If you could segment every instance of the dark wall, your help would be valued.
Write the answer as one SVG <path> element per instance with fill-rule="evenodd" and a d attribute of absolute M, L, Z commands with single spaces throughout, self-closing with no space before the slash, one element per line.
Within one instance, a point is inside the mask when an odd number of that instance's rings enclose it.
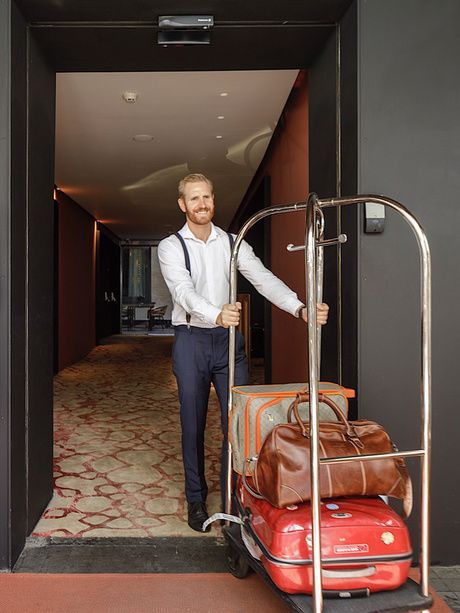
<path fill-rule="evenodd" d="M 460 7 L 455 0 L 434 3 L 424 0 L 382 2 L 358 0 L 340 22 L 335 41 L 331 37 L 310 72 L 310 188 L 321 196 L 379 192 L 403 202 L 415 213 L 427 231 L 433 257 L 433 430 L 432 559 L 446 564 L 458 562 L 458 541 L 460 529 L 456 511 L 459 503 L 459 489 L 446 486 L 446 477 L 456 459 L 455 434 L 460 430 L 459 415 L 452 403 L 456 378 L 456 351 L 460 341 L 459 326 L 454 307 L 458 303 L 460 289 L 456 280 L 459 210 L 457 205 L 459 186 L 460 80 L 456 66 L 460 45 L 456 30 Z M 358 415 L 383 422 L 401 448 L 417 448 L 420 440 L 420 316 L 418 251 L 415 239 L 404 221 L 389 211 L 383 235 L 363 234 L 362 210 L 347 206 L 335 220 L 350 241 L 342 247 L 337 272 L 339 323 L 337 374 L 345 384 L 358 388 Z M 417 540 L 418 511 L 411 521 L 415 549 Z M 413 477 L 418 478 L 418 462 L 409 461 Z M 333 367 L 326 354 L 322 361 L 326 370 Z M 329 229 L 335 221 L 329 216 Z"/>
<path fill-rule="evenodd" d="M 0 384 L 2 403 L 0 407 L 1 431 L 5 438 L 1 445 L 2 465 L 9 467 L 9 471 L 2 471 L 1 496 L 1 530 L 11 529 L 0 534 L 0 568 L 9 568 L 20 553 L 26 537 L 37 521 L 52 492 L 52 403 L 53 341 L 53 205 L 52 197 L 54 158 L 54 72 L 50 70 L 29 34 L 23 18 L 13 3 L 3 2 L 1 6 L 2 48 L 2 95 L 8 96 L 11 85 L 11 101 L 2 100 L 1 114 L 2 144 L 0 166 L 2 170 L 0 185 L 2 189 L 0 210 L 1 248 L 9 251 L 1 251 L 0 300 L 1 343 Z M 11 142 L 11 166 L 7 160 Z M 10 134 L 8 127 L 9 113 L 11 117 Z M 6 343 L 9 333 L 11 341 Z"/>
<path fill-rule="evenodd" d="M 340 48 L 340 59 L 338 99 L 340 112 L 338 124 L 340 137 L 338 148 L 340 155 L 338 195 L 357 194 L 357 112 L 357 8 L 355 3 L 339 24 L 338 32 Z M 339 260 L 338 265 L 340 293 L 340 358 L 339 371 L 344 384 L 357 390 L 358 380 L 358 251 L 360 229 L 358 208 L 350 206 L 339 210 L 336 215 L 340 226 L 339 232 L 345 233 L 350 240 L 339 249 Z M 350 401 L 350 414 L 356 418 L 356 401 Z"/>
<path fill-rule="evenodd" d="M 387 194 L 408 206 L 416 215 L 426 230 L 433 257 L 433 477 L 432 500 L 433 558 L 444 563 L 458 563 L 460 489 L 453 485 L 451 474 L 457 464 L 460 413 L 455 402 L 458 367 L 460 285 L 458 281 L 458 245 L 460 174 L 460 74 L 458 70 L 460 4 L 455 0 L 442 0 L 435 3 L 426 0 L 386 1 L 359 1 L 359 120 L 358 135 L 359 191 Z M 406 224 L 389 213 L 384 235 L 362 235 L 359 255 L 360 363 L 361 411 L 371 418 L 385 416 L 401 447 L 418 444 L 420 350 L 420 317 L 418 252 L 415 240 Z"/>
<path fill-rule="evenodd" d="M 59 366 L 60 370 L 83 358 L 95 345 L 99 339 L 120 332 L 120 250 L 117 237 L 96 220 L 64 193 L 58 190 L 57 194 L 59 223 L 59 318 Z"/>
<path fill-rule="evenodd" d="M 121 257 L 119 244 L 110 238 L 111 233 L 100 224 L 98 224 L 96 252 L 96 336 L 97 342 L 103 338 L 120 332 L 120 257 Z"/>
<path fill-rule="evenodd" d="M 95 345 L 96 332 L 95 325 L 96 227 L 96 220 L 63 192 L 57 191 L 59 225 L 59 331 L 59 371 L 83 358 Z"/>
<path fill-rule="evenodd" d="M 28 532 L 32 529 L 52 495 L 53 405 L 54 298 L 54 220 L 53 186 L 54 181 L 55 77 L 55 71 L 47 64 L 32 34 L 29 38 L 28 113 L 28 180 L 27 219 L 28 263 L 27 280 L 28 394 L 28 417 L 27 426 L 28 448 Z"/>
<path fill-rule="evenodd" d="M 356 192 L 356 144 L 353 140 L 356 129 L 356 25 L 355 12 L 352 8 L 339 24 L 335 32 L 330 36 L 309 73 L 310 94 L 309 117 L 309 156 L 310 190 L 317 193 L 319 197 L 337 196 Z M 349 240 L 344 246 L 329 247 L 324 250 L 324 299 L 330 306 L 329 320 L 322 333 L 322 360 L 321 377 L 325 380 L 336 381 L 355 390 L 357 386 L 357 324 L 356 320 L 357 214 L 353 208 L 343 209 L 325 209 L 326 238 L 332 238 L 343 231 Z M 350 417 L 356 417 L 356 407 L 353 399 L 350 403 Z"/>
<path fill-rule="evenodd" d="M 12 47 L 15 51 L 13 58 L 11 74 L 11 118 L 12 122 L 11 135 L 11 172 L 15 179 L 11 184 L 11 216 L 10 220 L 11 240 L 11 332 L 11 404 L 14 408 L 11 414 L 11 465 L 14 478 L 11 483 L 11 512 L 12 534 L 10 554 L 14 560 L 20 550 L 20 544 L 27 534 L 27 507 L 25 503 L 27 488 L 26 457 L 26 439 L 24 432 L 27 416 L 26 381 L 26 341 L 27 337 L 26 312 L 26 268 L 27 237 L 24 230 L 27 226 L 27 142 L 26 138 L 27 126 L 27 33 L 25 24 L 14 3 L 11 8 L 11 25 Z"/>
<path fill-rule="evenodd" d="M 337 121 L 337 33 L 333 31 L 309 72 L 309 172 L 310 176 L 309 190 L 317 193 L 319 197 L 337 194 L 337 180 L 336 149 L 338 144 Z M 342 382 L 339 357 L 340 339 L 339 317 L 340 319 L 337 247 L 328 247 L 324 252 L 324 301 L 330 305 L 329 323 L 322 329 L 322 352 L 321 379 L 328 381 Z M 337 213 L 333 210 L 325 211 L 326 238 L 334 238 L 337 233 Z M 353 387 L 353 382 L 345 379 L 346 386 Z"/>
<path fill-rule="evenodd" d="M 10 312 L 11 306 L 10 283 L 10 254 L 11 244 L 10 221 L 11 196 L 10 187 L 10 173 L 13 162 L 10 158 L 11 128 L 10 123 L 10 110 L 12 90 L 10 65 L 11 51 L 10 7 L 8 2 L 0 2 L 0 81 L 3 85 L 0 89 L 0 337 L 2 341 L 0 345 L 0 466 L 8 468 L 0 470 L 0 569 L 8 568 L 11 559 L 10 546 L 11 495 L 10 488 L 10 453 L 11 447 L 10 434 L 11 348 L 11 344 L 5 341 L 10 337 L 11 329 Z"/>

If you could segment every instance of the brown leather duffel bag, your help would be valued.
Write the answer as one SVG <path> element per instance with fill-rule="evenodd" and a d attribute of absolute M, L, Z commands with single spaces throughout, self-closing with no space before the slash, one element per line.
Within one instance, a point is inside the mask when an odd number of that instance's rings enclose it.
<path fill-rule="evenodd" d="M 260 450 L 254 471 L 254 485 L 260 494 L 275 507 L 280 508 L 310 500 L 310 446 L 309 423 L 302 422 L 298 409 L 299 402 L 308 402 L 308 394 L 299 394 L 289 409 L 288 420 L 295 414 L 296 422 L 276 426 L 267 436 Z M 346 462 L 320 465 L 320 495 L 324 498 L 347 496 L 365 496 L 386 495 L 404 500 L 404 511 L 407 517 L 412 509 L 412 485 L 403 458 L 385 458 L 365 461 L 354 460 Z M 319 394 L 319 400 L 326 403 L 334 410 L 339 422 L 319 422 L 319 458 L 387 453 L 396 450 L 384 428 L 376 422 L 364 420 L 347 421 L 343 413 L 329 397 Z"/>

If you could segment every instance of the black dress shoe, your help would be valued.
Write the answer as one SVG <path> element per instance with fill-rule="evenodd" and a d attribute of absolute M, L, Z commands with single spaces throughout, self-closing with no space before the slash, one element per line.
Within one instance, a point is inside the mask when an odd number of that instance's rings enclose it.
<path fill-rule="evenodd" d="M 191 502 L 188 506 L 188 525 L 194 530 L 199 532 L 203 532 L 202 526 L 204 522 L 208 519 L 208 515 L 205 503 L 201 502 Z M 209 532 L 212 526 L 208 525 L 205 530 L 205 532 Z"/>

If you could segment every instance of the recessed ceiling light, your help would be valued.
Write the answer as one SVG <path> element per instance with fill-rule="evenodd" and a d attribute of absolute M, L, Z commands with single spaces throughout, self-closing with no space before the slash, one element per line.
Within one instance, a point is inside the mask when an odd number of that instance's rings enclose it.
<path fill-rule="evenodd" d="M 228 96 L 228 92 L 221 92 L 220 95 L 221 97 L 225 97 Z"/>
<path fill-rule="evenodd" d="M 137 142 L 148 142 L 153 140 L 153 136 L 148 134 L 138 134 L 134 136 L 133 135 L 133 140 Z"/>
<path fill-rule="evenodd" d="M 224 137 L 221 135 L 216 135 L 216 139 L 221 139 Z"/>
<path fill-rule="evenodd" d="M 225 117 L 222 115 L 218 115 L 220 116 L 217 116 L 218 121 L 219 120 L 223 120 Z"/>

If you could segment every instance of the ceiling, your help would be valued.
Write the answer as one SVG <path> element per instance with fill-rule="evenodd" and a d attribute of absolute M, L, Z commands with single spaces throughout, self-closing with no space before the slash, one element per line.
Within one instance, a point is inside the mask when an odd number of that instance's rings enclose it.
<path fill-rule="evenodd" d="M 163 236 L 182 221 L 175 204 L 177 179 L 190 170 L 206 171 L 215 181 L 218 207 L 216 221 L 224 225 L 231 219 L 264 152 L 299 70 L 310 68 L 350 5 L 352 0 L 250 0 L 96 0 L 14 0 L 30 27 L 29 31 L 57 74 L 56 183 L 122 238 L 150 238 Z M 159 15 L 208 14 L 214 17 L 210 45 L 164 47 L 156 43 Z M 124 103 L 120 94 L 127 89 L 139 92 L 138 103 Z M 132 140 L 133 135 L 151 133 L 153 141 L 140 143 Z M 223 90 L 230 94 L 225 98 L 218 96 Z M 221 113 L 225 120 L 216 120 Z"/>
<path fill-rule="evenodd" d="M 158 239 L 180 227 L 184 219 L 177 205 L 177 183 L 188 172 L 201 172 L 213 179 L 216 195 L 216 223 L 227 226 L 241 201 L 260 162 L 297 76 L 298 70 L 272 71 L 125 73 L 63 73 L 57 75 L 55 179 L 57 186 L 122 239 Z M 136 103 L 125 102 L 122 94 L 127 91 L 138 93 Z M 137 135 L 152 136 L 152 140 L 138 142 L 132 138 Z"/>

